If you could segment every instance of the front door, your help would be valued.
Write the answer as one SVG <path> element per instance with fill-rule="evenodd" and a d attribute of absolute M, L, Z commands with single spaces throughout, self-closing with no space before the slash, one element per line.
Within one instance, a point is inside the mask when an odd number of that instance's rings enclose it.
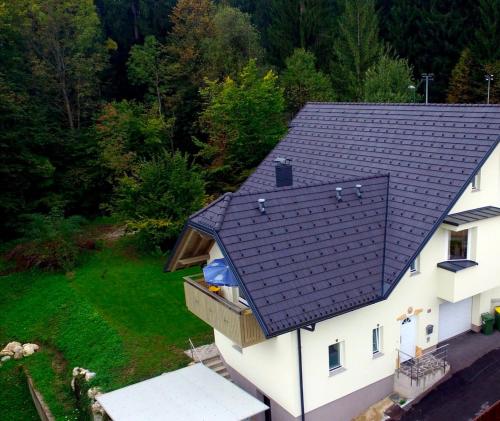
<path fill-rule="evenodd" d="M 407 360 L 411 357 L 415 357 L 416 347 L 416 339 L 417 334 L 416 325 L 416 316 L 406 317 L 401 323 L 400 332 L 400 350 L 403 352 L 400 356 L 400 362 L 403 362 Z"/>

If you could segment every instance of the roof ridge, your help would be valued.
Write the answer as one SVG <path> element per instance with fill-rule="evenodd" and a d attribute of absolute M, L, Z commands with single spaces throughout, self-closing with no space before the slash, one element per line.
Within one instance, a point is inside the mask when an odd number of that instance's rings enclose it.
<path fill-rule="evenodd" d="M 342 183 L 356 181 L 360 181 L 373 179 L 380 178 L 389 178 L 390 173 L 384 173 L 375 175 L 359 177 L 360 176 L 353 176 L 349 178 L 340 180 L 341 179 L 336 179 L 329 181 L 325 182 L 321 182 L 304 185 L 296 186 L 288 186 L 276 188 L 266 190 L 247 192 L 248 191 L 240 192 L 241 188 L 237 192 L 233 193 L 233 196 L 238 197 L 272 193 L 277 192 L 286 191 L 290 191 L 309 188 L 324 186 Z"/>
<path fill-rule="evenodd" d="M 205 206 L 189 216 L 190 219 L 199 215 L 205 211 L 209 209 L 221 201 L 225 198 L 225 196 L 233 194 L 231 192 L 227 192 L 225 193 L 214 200 Z"/>
<path fill-rule="evenodd" d="M 466 103 L 462 103 L 458 104 L 454 103 L 453 104 L 447 103 L 431 103 L 427 104 L 423 103 L 406 103 L 402 102 L 398 103 L 380 102 L 352 102 L 344 101 L 346 102 L 324 101 L 307 101 L 306 105 L 310 104 L 339 105 L 350 105 L 354 106 L 365 105 L 388 106 L 408 106 L 412 107 L 415 106 L 422 107 L 420 106 L 427 107 L 437 106 L 444 107 L 478 107 L 499 108 L 500 104 L 488 104 Z"/>
<path fill-rule="evenodd" d="M 224 221 L 226 211 L 233 196 L 233 193 L 229 192 L 228 192 L 222 196 L 223 200 L 223 202 L 221 205 L 221 210 L 222 214 L 220 218 L 215 224 L 214 228 L 217 232 L 221 227 Z"/>

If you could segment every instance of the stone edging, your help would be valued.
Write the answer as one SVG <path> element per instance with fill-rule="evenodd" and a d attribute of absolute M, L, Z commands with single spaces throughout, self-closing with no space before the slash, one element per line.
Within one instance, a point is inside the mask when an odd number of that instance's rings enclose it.
<path fill-rule="evenodd" d="M 27 370 L 23 368 L 24 373 L 26 377 L 28 386 L 33 402 L 40 417 L 41 421 L 55 421 L 55 418 L 48 407 L 44 400 L 42 395 L 35 387 L 32 379 Z"/>

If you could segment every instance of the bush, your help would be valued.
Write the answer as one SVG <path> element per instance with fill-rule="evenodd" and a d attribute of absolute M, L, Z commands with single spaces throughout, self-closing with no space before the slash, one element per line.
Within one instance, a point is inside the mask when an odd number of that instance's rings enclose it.
<path fill-rule="evenodd" d="M 134 233 L 134 239 L 139 249 L 148 252 L 153 251 L 160 247 L 167 247 L 179 233 L 188 216 L 197 210 L 203 205 L 204 191 L 204 185 L 201 175 L 194 169 L 189 167 L 186 156 L 178 152 L 171 154 L 165 152 L 149 161 L 143 161 L 133 175 L 123 177 L 119 183 L 113 203 L 113 212 L 126 221 L 128 231 Z"/>
<path fill-rule="evenodd" d="M 17 269 L 39 268 L 49 270 L 69 270 L 75 266 L 82 249 L 93 249 L 95 245 L 90 241 L 83 241 L 78 236 L 85 219 L 79 216 L 65 217 L 60 209 L 53 209 L 48 215 L 38 214 L 26 215 L 27 221 L 22 230 L 23 235 L 16 246 L 7 253 L 6 259 L 16 264 Z"/>

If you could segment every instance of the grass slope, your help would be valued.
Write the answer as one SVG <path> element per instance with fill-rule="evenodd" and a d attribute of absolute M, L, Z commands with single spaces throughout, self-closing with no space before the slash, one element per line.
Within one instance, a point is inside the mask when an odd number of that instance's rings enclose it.
<path fill-rule="evenodd" d="M 118 246 L 90 254 L 83 265 L 68 275 L 43 273 L 36 271 L 0 277 L 0 345 L 12 340 L 23 342 L 33 341 L 42 344 L 42 352 L 23 360 L 57 419 L 76 419 L 74 401 L 69 388 L 72 367 L 77 366 L 85 367 L 97 373 L 94 383 L 107 391 L 186 365 L 188 361 L 182 351 L 188 348 L 188 338 L 192 338 L 197 345 L 212 340 L 211 329 L 187 311 L 184 303 L 182 277 L 198 270 L 192 269 L 166 275 L 162 271 L 163 259 L 139 258 L 125 255 Z M 8 361 L 0 370 L 0 377 L 12 372 L 22 362 Z M 6 401 L 8 388 L 0 387 L 0 402 Z M 4 407 L 0 406 L 0 419 L 17 419 L 3 416 Z M 12 406 L 20 405 L 23 398 L 14 399 Z M 20 414 L 19 419 L 29 419 Z"/>

